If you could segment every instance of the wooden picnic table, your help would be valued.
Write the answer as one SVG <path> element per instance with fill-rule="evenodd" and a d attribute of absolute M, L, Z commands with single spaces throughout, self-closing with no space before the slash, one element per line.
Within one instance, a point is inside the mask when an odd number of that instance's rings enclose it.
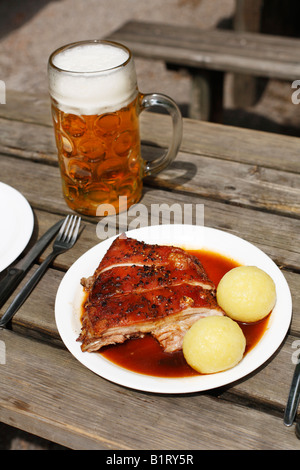
<path fill-rule="evenodd" d="M 279 348 L 270 359 L 257 370 L 237 382 L 210 391 L 173 395 L 137 391 L 111 382 L 97 375 L 77 361 L 65 347 L 57 330 L 54 315 L 56 292 L 66 271 L 83 254 L 101 241 L 96 234 L 98 219 L 84 216 L 84 229 L 79 240 L 71 250 L 57 257 L 33 292 L 15 316 L 10 327 L 0 331 L 2 354 L 0 390 L 0 421 L 73 449 L 99 449 L 113 451 L 136 450 L 154 450 L 264 449 L 283 450 L 300 449 L 300 443 L 292 427 L 286 427 L 282 420 L 295 365 L 292 361 L 293 345 L 300 334 L 300 297 L 299 293 L 300 269 L 300 147 L 298 138 L 184 119 L 184 133 L 180 151 L 174 163 L 160 174 L 146 179 L 142 202 L 148 207 L 155 203 L 204 204 L 205 225 L 237 235 L 260 247 L 281 269 L 290 287 L 293 299 L 293 316 L 288 334 Z M 70 212 L 63 200 L 48 98 L 7 91 L 6 105 L 0 105 L 1 134 L 0 139 L 0 181 L 14 187 L 26 197 L 34 211 L 35 227 L 29 247 L 54 223 Z M 169 116 L 146 112 L 141 115 L 142 153 L 148 158 L 167 145 L 170 134 Z M 17 293 L 36 268 L 34 264 L 18 288 Z M 50 251 L 50 245 L 37 262 L 42 261 Z M 3 314 L 14 294 L 1 310 Z M 2 356 L 5 345 L 5 362 Z"/>

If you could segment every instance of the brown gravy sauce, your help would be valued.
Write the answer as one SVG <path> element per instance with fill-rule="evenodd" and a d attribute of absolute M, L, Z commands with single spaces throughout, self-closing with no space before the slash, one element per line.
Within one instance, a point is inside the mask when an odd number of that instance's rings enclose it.
<path fill-rule="evenodd" d="M 129 370 L 147 375 L 162 377 L 186 377 L 200 374 L 188 365 L 185 360 L 182 351 L 171 353 L 165 353 L 157 341 L 149 334 L 142 338 L 129 340 L 121 344 L 114 345 L 103 347 L 99 353 L 109 360 L 118 365 Z M 237 262 L 222 255 L 216 253 L 205 251 L 186 251 L 198 257 L 205 269 L 210 279 L 215 283 L 216 287 L 224 274 L 232 268 L 239 266 Z M 246 340 L 246 346 L 245 355 L 259 342 L 267 327 L 269 316 L 268 316 L 257 323 L 249 324 L 245 324 L 239 323 L 244 333 Z"/>

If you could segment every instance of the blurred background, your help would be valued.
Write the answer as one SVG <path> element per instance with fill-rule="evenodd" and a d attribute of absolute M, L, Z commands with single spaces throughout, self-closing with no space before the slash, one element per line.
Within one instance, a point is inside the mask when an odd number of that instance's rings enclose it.
<path fill-rule="evenodd" d="M 47 63 L 50 53 L 55 49 L 67 43 L 80 40 L 106 37 L 125 22 L 131 19 L 197 27 L 203 29 L 220 28 L 229 29 L 233 28 L 236 0 L 70 0 L 0 0 L 0 79 L 4 81 L 7 89 L 18 90 L 25 93 L 36 93 L 47 94 Z M 232 105 L 229 73 L 225 82 L 225 106 L 224 123 L 227 124 L 298 136 L 300 125 L 299 107 L 291 102 L 291 82 L 272 80 L 262 80 L 259 98 L 255 104 L 237 107 Z M 136 65 L 140 90 L 145 93 L 157 91 L 171 96 L 180 106 L 184 113 L 189 101 L 190 85 L 190 78 L 184 71 L 178 72 L 167 70 L 163 62 L 137 59 Z M 300 35 L 300 28 L 297 24 L 300 3 L 295 0 L 265 0 L 261 3 L 264 9 L 263 21 L 258 24 L 250 24 L 250 31 L 259 28 L 260 32 L 296 37 Z M 37 450 L 60 449 L 63 448 L 0 423 L 0 450 Z"/>
<path fill-rule="evenodd" d="M 5 81 L 7 89 L 13 89 L 28 92 L 47 93 L 47 81 L 46 70 L 48 57 L 52 51 L 58 47 L 73 41 L 106 37 L 128 20 L 154 21 L 160 23 L 198 27 L 204 30 L 214 28 L 233 29 L 237 0 L 63 0 L 0 0 L 0 79 Z M 261 79 L 261 93 L 258 101 L 250 106 L 242 107 L 233 107 L 230 92 L 230 73 L 225 79 L 225 106 L 224 123 L 264 130 L 297 135 L 300 122 L 298 107 L 291 102 L 291 82 Z M 156 91 L 167 94 L 177 101 L 184 113 L 189 102 L 190 78 L 184 71 L 178 72 L 167 70 L 163 62 L 136 59 L 136 63 L 140 90 L 145 93 Z M 259 25 L 256 19 L 250 18 L 246 26 L 248 30 L 294 37 L 300 35 L 300 28 L 297 23 L 300 11 L 300 6 L 298 0 L 247 0 L 253 11 L 258 4 L 263 11 Z"/>

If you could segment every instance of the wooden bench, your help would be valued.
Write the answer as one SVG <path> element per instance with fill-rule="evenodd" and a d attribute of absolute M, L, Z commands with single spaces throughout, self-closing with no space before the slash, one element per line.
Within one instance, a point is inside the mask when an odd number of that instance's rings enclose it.
<path fill-rule="evenodd" d="M 177 68 L 185 68 L 191 76 L 191 99 L 189 105 L 189 117 L 204 120 L 220 121 L 223 105 L 223 85 L 224 73 L 231 72 L 259 77 L 265 77 L 292 81 L 300 78 L 300 63 L 299 58 L 300 40 L 292 38 L 256 33 L 218 29 L 210 30 L 202 30 L 198 28 L 137 21 L 129 21 L 106 38 L 117 41 L 129 46 L 135 57 L 164 61 L 168 67 Z"/>

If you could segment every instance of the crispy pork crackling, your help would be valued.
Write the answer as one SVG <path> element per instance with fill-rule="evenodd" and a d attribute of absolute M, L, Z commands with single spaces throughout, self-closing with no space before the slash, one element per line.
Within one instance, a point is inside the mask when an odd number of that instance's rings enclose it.
<path fill-rule="evenodd" d="M 152 334 L 158 341 L 166 353 L 182 350 L 183 337 L 192 324 L 201 317 L 225 314 L 216 302 L 215 287 L 198 259 L 180 248 L 169 246 L 147 244 L 122 235 L 115 239 L 92 276 L 81 280 L 87 296 L 82 317 L 82 329 L 78 339 L 81 343 L 81 351 L 97 351 L 106 345 L 122 343 L 128 339 L 141 337 L 148 333 Z"/>

